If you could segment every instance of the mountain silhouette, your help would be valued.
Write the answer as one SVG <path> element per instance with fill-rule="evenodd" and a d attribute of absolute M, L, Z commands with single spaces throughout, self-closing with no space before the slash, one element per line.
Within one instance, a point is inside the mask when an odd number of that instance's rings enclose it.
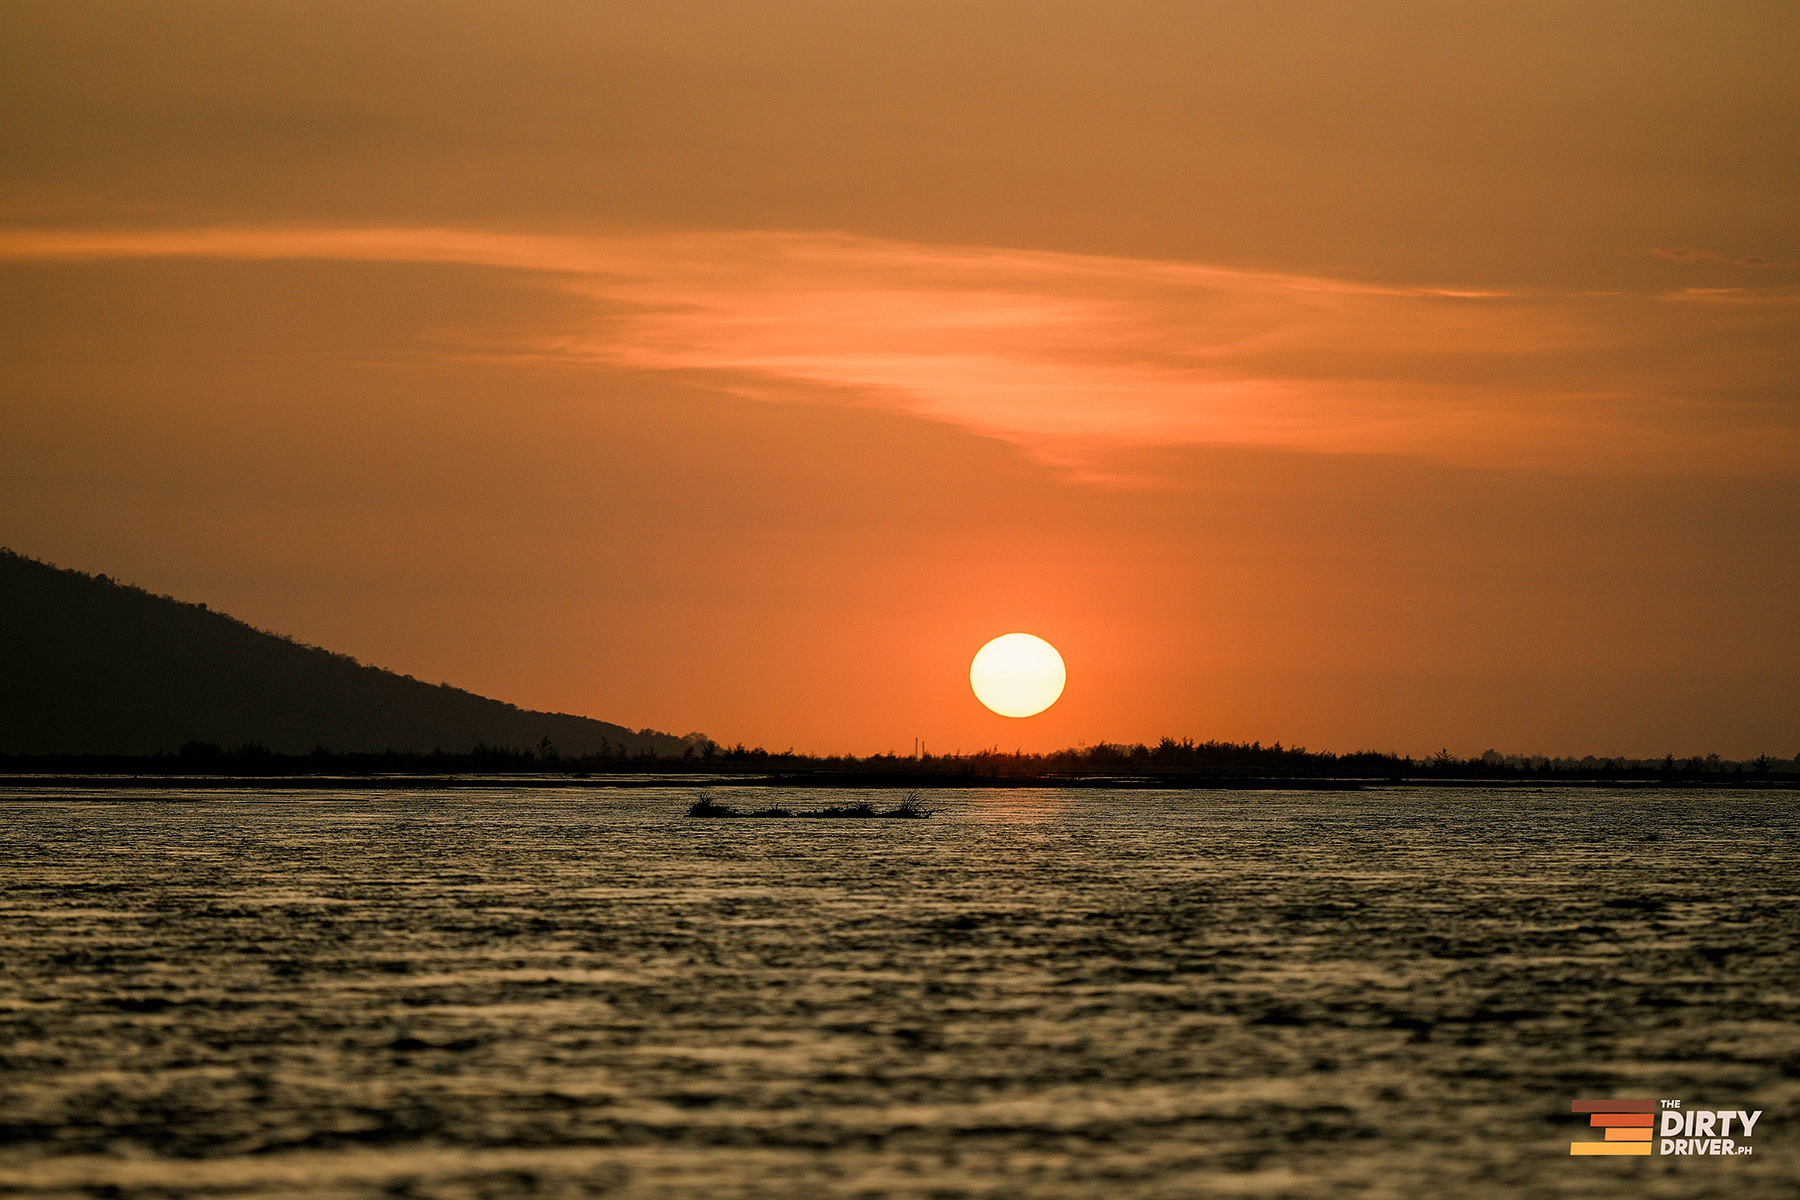
<path fill-rule="evenodd" d="M 531 711 L 448 686 L 429 684 L 254 628 L 224 614 L 97 576 L 61 569 L 0 547 L 0 754 L 153 754 L 200 742 L 231 748 L 255 744 L 280 753 L 301 754 L 323 747 L 334 752 L 467 752 L 479 745 L 569 755 L 680 755 L 705 740 L 625 727 L 579 716 Z"/>

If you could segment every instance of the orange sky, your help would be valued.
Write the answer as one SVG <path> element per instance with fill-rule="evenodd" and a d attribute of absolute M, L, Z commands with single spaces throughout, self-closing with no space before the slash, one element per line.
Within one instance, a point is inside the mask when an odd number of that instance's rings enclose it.
<path fill-rule="evenodd" d="M 0 543 L 63 565 L 118 575 L 425 679 L 624 723 L 819 752 L 1050 746 L 1173 735 L 1406 751 L 1786 755 L 1800 751 L 1800 171 L 1800 9 L 1773 4 L 676 4 L 464 4 L 417 10 L 348 4 L 10 4 L 0 18 L 0 381 Z M 1048 637 L 1069 662 L 1068 692 L 1048 713 L 1021 721 L 986 714 L 967 690 L 967 660 L 984 640 L 1017 629 Z"/>

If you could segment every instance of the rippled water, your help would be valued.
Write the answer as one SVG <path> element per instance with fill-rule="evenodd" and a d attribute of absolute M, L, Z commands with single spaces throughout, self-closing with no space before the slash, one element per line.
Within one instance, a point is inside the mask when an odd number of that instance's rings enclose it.
<path fill-rule="evenodd" d="M 1336 794 L 1031 791 L 933 793 L 931 821 L 695 821 L 682 816 L 691 790 L 509 790 L 305 795 L 26 792 L 0 797 L 0 1196 L 620 1197 L 1795 1196 L 1800 1168 L 1800 904 L 1795 893 L 1800 797 L 1789 794 L 1382 791 Z M 1616 1094 L 1734 1103 L 1766 1110 L 1750 1160 L 1569 1158 L 1571 1097 Z M 896 794 L 776 793 L 806 806 Z"/>

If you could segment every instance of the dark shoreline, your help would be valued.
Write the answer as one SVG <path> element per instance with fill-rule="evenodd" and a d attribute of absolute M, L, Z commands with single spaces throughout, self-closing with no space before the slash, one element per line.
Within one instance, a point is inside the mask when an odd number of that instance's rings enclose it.
<path fill-rule="evenodd" d="M 196 740 L 160 753 L 0 753 L 0 788 L 9 780 L 66 786 L 155 786 L 296 788 L 413 786 L 462 787 L 514 786 L 526 781 L 544 787 L 722 785 L 833 788 L 1089 787 L 1115 789 L 1262 789 L 1340 791 L 1399 784 L 1417 787 L 1645 787 L 1695 789 L 1800 787 L 1800 761 L 1768 756 L 1732 762 L 1714 754 L 1652 759 L 1483 755 L 1464 759 L 1443 751 L 1424 759 L 1381 752 L 1312 752 L 1300 747 L 1164 738 L 1155 745 L 1102 743 L 1048 752 L 983 750 L 945 755 L 822 756 L 707 743 L 676 756 L 564 754 L 545 738 L 536 749 L 478 745 L 467 751 L 334 752 L 322 745 L 307 753 L 279 752 L 253 743 L 229 749 Z"/>

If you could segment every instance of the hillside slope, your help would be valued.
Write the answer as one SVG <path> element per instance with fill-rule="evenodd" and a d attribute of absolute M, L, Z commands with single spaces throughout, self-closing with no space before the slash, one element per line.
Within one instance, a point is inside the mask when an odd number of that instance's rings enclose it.
<path fill-rule="evenodd" d="M 448 686 L 434 686 L 259 630 L 221 613 L 74 571 L 63 570 L 0 548 L 0 753 L 144 754 L 175 750 L 193 740 L 232 748 L 252 743 L 283 753 L 305 753 L 322 746 L 336 752 L 470 750 L 479 743 L 506 749 L 538 749 L 546 737 L 560 754 L 682 754 L 690 743 L 674 736 L 570 715 L 530 711 Z"/>

